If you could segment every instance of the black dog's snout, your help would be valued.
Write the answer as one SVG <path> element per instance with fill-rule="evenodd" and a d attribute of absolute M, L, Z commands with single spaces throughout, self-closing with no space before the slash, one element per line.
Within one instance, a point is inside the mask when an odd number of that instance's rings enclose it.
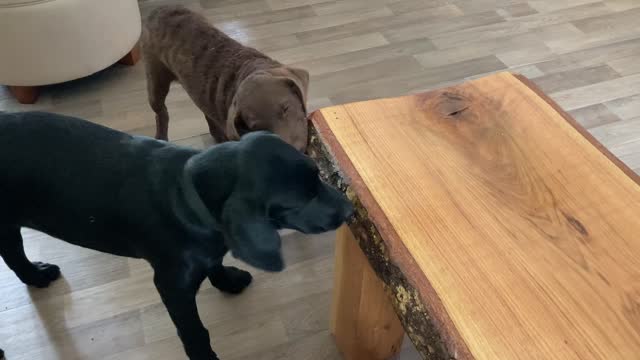
<path fill-rule="evenodd" d="M 351 203 L 347 199 L 343 199 L 342 203 L 338 211 L 333 214 L 335 214 L 332 221 L 333 223 L 331 227 L 336 228 L 342 224 L 347 222 L 351 217 L 354 214 L 355 210 Z"/>
<path fill-rule="evenodd" d="M 354 214 L 355 210 L 350 200 L 346 196 L 346 195 L 335 189 L 329 188 L 329 193 L 332 197 L 331 201 L 333 202 L 334 206 L 334 216 L 340 223 L 345 222 Z"/>
<path fill-rule="evenodd" d="M 345 220 L 351 218 L 352 215 L 354 214 L 355 210 L 353 206 L 350 202 L 346 202 L 345 206 L 343 208 L 343 213 L 342 215 Z"/>

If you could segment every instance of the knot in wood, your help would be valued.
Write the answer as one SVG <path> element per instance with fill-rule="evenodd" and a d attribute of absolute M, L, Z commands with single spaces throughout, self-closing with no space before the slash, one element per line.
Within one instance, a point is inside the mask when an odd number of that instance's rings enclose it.
<path fill-rule="evenodd" d="M 470 100 L 461 94 L 447 91 L 445 91 L 437 98 L 436 109 L 443 117 L 459 117 L 466 110 L 470 107 Z"/>

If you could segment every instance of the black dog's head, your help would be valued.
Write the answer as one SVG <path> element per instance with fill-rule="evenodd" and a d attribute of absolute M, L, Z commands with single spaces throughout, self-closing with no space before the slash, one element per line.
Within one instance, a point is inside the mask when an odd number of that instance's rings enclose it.
<path fill-rule="evenodd" d="M 266 132 L 252 132 L 242 137 L 240 141 L 223 144 L 199 155 L 199 163 L 207 163 L 212 167 L 217 167 L 216 176 L 198 176 L 196 188 L 207 208 L 215 210 L 219 206 L 211 202 L 220 202 L 219 191 L 224 189 L 225 197 L 219 211 L 212 211 L 224 234 L 226 243 L 234 256 L 258 268 L 270 271 L 281 271 L 284 266 L 278 229 L 288 228 L 309 234 L 320 233 L 336 229 L 353 213 L 352 205 L 344 195 L 326 184 L 319 178 L 318 169 L 314 162 L 277 136 Z M 207 196 L 215 193 L 219 196 Z"/>

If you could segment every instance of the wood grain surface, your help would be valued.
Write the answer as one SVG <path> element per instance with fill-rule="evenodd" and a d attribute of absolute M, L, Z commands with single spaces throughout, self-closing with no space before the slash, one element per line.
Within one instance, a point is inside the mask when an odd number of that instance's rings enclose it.
<path fill-rule="evenodd" d="M 456 86 L 417 95 L 349 104 L 322 109 L 313 115 L 313 123 L 351 182 L 351 186 L 383 237 L 389 257 L 412 282 L 442 332 L 452 357 L 481 359 L 637 359 L 640 349 L 640 221 L 640 187 L 622 163 L 612 161 L 610 156 L 552 103 L 520 78 L 505 72 Z"/>
<path fill-rule="evenodd" d="M 335 337 L 337 345 L 343 356 L 344 360 L 383 360 L 390 359 L 398 353 L 403 342 L 404 332 L 383 285 L 360 249 L 354 235 L 346 225 L 337 230 L 334 275 L 334 281 L 331 317 L 331 332 Z"/>

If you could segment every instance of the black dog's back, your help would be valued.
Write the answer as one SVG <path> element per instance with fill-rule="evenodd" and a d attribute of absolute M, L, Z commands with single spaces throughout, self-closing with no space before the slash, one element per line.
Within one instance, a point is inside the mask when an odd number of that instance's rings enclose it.
<path fill-rule="evenodd" d="M 169 171 L 173 163 L 178 168 L 195 152 L 187 148 L 176 152 L 177 147 L 153 139 L 133 136 L 76 118 L 40 112 L 0 113 L 0 200 L 0 223 L 31 227 L 65 239 L 70 242 L 107 252 L 131 255 L 124 244 L 116 244 L 122 225 L 114 225 L 132 223 L 131 219 L 122 219 L 120 214 L 125 213 L 131 214 L 142 213 L 153 204 L 153 185 L 148 179 L 162 179 L 161 174 L 150 176 L 158 165 L 149 160 L 151 154 L 165 151 L 169 156 L 181 158 L 176 161 L 167 158 L 160 168 Z M 137 206 L 136 212 L 121 208 L 125 206 Z M 63 229 L 71 228 L 78 230 L 70 233 L 62 234 Z M 75 239 L 73 233 L 83 238 Z M 128 201 L 119 201 L 126 196 Z"/>
<path fill-rule="evenodd" d="M 0 146 L 3 150 L 0 154 L 0 168 L 6 171 L 0 180 L 8 190 L 21 192 L 21 196 L 30 195 L 22 191 L 38 191 L 38 188 L 23 186 L 33 181 L 34 173 L 38 173 L 38 183 L 55 179 L 55 183 L 46 184 L 54 188 L 64 184 L 65 189 L 79 180 L 79 175 L 92 177 L 92 172 L 103 168 L 112 171 L 121 167 L 114 167 L 113 163 L 119 163 L 123 168 L 128 165 L 121 162 L 126 160 L 125 148 L 117 145 L 134 140 L 131 136 L 85 121 L 69 117 L 45 113 L 27 112 L 28 113 L 0 114 Z"/>

